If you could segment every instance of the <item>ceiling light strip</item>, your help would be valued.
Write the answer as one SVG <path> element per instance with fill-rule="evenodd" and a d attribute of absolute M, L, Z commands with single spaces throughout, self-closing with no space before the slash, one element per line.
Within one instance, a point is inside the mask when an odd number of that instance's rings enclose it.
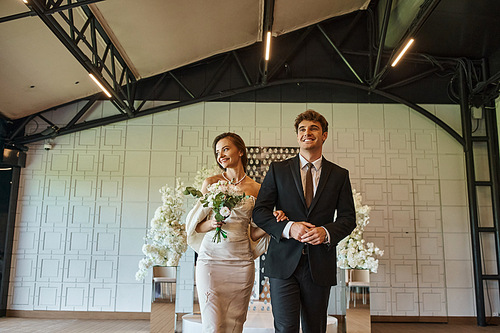
<path fill-rule="evenodd" d="M 111 95 L 105 88 L 97 79 L 93 74 L 89 73 L 89 75 L 92 79 L 100 88 L 106 95 L 107 96 L 110 98 L 112 97 Z"/>
<path fill-rule="evenodd" d="M 414 41 L 414 39 L 412 37 L 407 43 L 403 50 L 402 50 L 398 56 L 394 61 L 391 66 L 393 67 L 397 66 L 396 65 L 412 44 Z"/>
<path fill-rule="evenodd" d="M 268 61 L 269 61 L 270 56 L 270 52 L 271 36 L 271 31 L 268 31 L 266 37 L 266 43 L 265 60 Z"/>

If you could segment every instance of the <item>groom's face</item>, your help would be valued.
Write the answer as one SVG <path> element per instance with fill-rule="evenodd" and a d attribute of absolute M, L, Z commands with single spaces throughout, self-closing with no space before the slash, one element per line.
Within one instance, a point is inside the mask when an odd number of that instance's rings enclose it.
<path fill-rule="evenodd" d="M 316 121 L 303 120 L 299 125 L 297 129 L 297 139 L 301 150 L 321 150 L 323 143 L 326 139 L 328 133 L 323 131 L 320 123 Z"/>

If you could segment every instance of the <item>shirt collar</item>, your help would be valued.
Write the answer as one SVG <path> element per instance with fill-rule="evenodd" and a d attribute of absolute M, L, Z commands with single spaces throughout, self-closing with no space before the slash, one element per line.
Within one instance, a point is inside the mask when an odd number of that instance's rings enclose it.
<path fill-rule="evenodd" d="M 322 163 L 322 157 L 321 157 L 316 160 L 312 162 L 316 170 L 320 170 Z M 300 165 L 301 170 L 307 163 L 310 163 L 299 153 Z"/>

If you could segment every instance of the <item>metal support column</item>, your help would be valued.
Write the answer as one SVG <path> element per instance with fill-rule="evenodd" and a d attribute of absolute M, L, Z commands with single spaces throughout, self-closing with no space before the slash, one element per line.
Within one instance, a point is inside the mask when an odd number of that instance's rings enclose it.
<path fill-rule="evenodd" d="M 491 138 L 497 134 L 493 132 L 495 126 L 491 124 L 494 119 L 488 111 L 485 120 L 487 132 L 485 136 L 473 136 L 472 125 L 472 118 L 469 100 L 469 89 L 466 82 L 466 76 L 465 69 L 460 67 L 459 71 L 460 87 L 460 104 L 466 166 L 468 200 L 471 230 L 472 252 L 474 272 L 474 280 L 476 304 L 477 322 L 478 326 L 486 326 L 485 291 L 484 282 L 491 280 L 500 280 L 498 268 L 499 251 L 498 202 L 498 161 L 495 161 L 495 156 L 499 156 L 492 151 L 498 152 L 498 141 Z M 483 262 L 484 255 L 482 245 L 489 234 L 495 236 L 496 268 L 497 266 L 496 274 L 486 274 Z M 475 165 L 479 165 L 479 158 L 474 151 L 474 144 L 486 144 L 489 158 L 487 179 L 483 181 L 484 175 L 478 175 L 475 169 Z M 493 221 L 481 220 L 480 209 L 487 209 L 487 207 L 480 207 L 478 200 L 478 191 L 487 187 L 491 196 L 493 215 Z"/>

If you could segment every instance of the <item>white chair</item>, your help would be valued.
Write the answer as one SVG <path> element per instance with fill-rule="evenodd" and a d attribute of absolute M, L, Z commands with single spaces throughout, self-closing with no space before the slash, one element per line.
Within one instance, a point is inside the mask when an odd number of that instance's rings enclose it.
<path fill-rule="evenodd" d="M 347 307 L 349 307 L 349 302 L 352 296 L 354 303 L 354 307 L 356 307 L 356 302 L 357 296 L 361 291 L 363 304 L 366 304 L 366 294 L 369 289 L 370 285 L 370 276 L 369 278 L 370 270 L 352 269 L 346 269 L 345 272 L 345 276 L 347 283 L 348 288 L 349 286 L 348 302 Z"/>
<path fill-rule="evenodd" d="M 156 298 L 156 284 L 159 283 L 160 285 L 160 292 L 162 299 L 164 295 L 168 295 L 170 298 L 170 302 L 172 302 L 172 284 L 176 283 L 176 267 L 168 267 L 154 266 L 153 269 L 152 297 L 152 302 L 154 302 Z"/>

